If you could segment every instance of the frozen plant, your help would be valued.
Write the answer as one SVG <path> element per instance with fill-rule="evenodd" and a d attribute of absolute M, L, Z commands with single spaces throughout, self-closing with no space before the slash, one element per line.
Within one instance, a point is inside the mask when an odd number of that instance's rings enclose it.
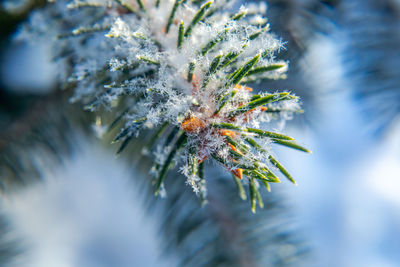
<path fill-rule="evenodd" d="M 202 199 L 206 199 L 206 185 L 204 175 L 204 161 L 209 158 L 232 173 L 242 198 L 247 198 L 242 184 L 244 176 L 248 182 L 253 213 L 257 202 L 262 206 L 258 180 L 269 190 L 269 183 L 281 182 L 274 172 L 279 171 L 295 184 L 293 178 L 271 153 L 270 144 L 274 143 L 303 151 L 309 152 L 290 137 L 272 130 L 271 120 L 286 121 L 295 112 L 301 112 L 298 98 L 289 92 L 278 92 L 253 94 L 249 84 L 263 80 L 284 78 L 288 63 L 275 60 L 275 55 L 284 45 L 269 32 L 269 25 L 264 17 L 265 4 L 250 4 L 234 12 L 234 1 L 224 0 L 207 1 L 165 0 L 84 0 L 66 1 L 60 0 L 48 5 L 46 9 L 36 12 L 21 35 L 30 39 L 39 32 L 48 39 L 57 36 L 53 52 L 55 60 L 60 63 L 60 77 L 69 77 L 68 82 L 76 87 L 75 93 L 71 100 L 83 102 L 87 109 L 94 110 L 101 106 L 110 108 L 116 117 L 110 128 L 124 120 L 124 125 L 113 142 L 121 142 L 118 154 L 141 129 L 150 129 L 154 134 L 144 152 L 148 153 L 154 149 L 155 164 L 151 171 L 155 176 L 155 195 L 164 191 L 163 183 L 168 171 L 177 162 L 183 162 L 181 171 L 187 178 L 187 182 Z"/>

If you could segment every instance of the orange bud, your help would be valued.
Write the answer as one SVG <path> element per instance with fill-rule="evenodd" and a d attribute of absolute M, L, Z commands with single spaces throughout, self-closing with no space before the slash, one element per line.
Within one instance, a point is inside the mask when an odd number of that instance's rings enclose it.
<path fill-rule="evenodd" d="M 228 144 L 231 148 L 233 151 L 237 152 L 237 151 L 236 147 L 231 144 Z"/>
<path fill-rule="evenodd" d="M 194 93 L 198 91 L 200 82 L 199 78 L 194 74 L 193 75 L 192 80 L 192 84 L 193 88 L 192 93 Z"/>
<path fill-rule="evenodd" d="M 245 113 L 245 114 L 250 115 L 255 111 L 258 109 L 256 108 L 254 108 L 250 110 Z M 261 106 L 260 109 L 263 113 L 264 111 L 268 110 L 268 108 L 263 106 Z M 250 117 L 246 117 L 242 120 L 245 122 L 248 122 L 249 118 Z"/>
<path fill-rule="evenodd" d="M 235 88 L 241 90 L 245 90 L 251 92 L 254 90 L 250 87 L 248 87 L 240 85 L 236 85 Z"/>
<path fill-rule="evenodd" d="M 203 156 L 202 158 L 198 158 L 200 159 L 197 161 L 197 164 L 200 164 L 205 161 L 208 157 L 206 154 L 205 156 Z M 200 155 L 198 156 L 200 157 Z"/>
<path fill-rule="evenodd" d="M 184 120 L 181 125 L 182 130 L 186 131 L 184 132 L 193 133 L 198 132 L 203 129 L 205 128 L 205 122 L 202 120 L 195 117 L 189 117 L 185 119 Z"/>
<path fill-rule="evenodd" d="M 222 136 L 228 136 L 234 138 L 238 135 L 238 133 L 234 131 L 228 130 L 221 130 L 220 133 Z"/>
<path fill-rule="evenodd" d="M 232 170 L 231 173 L 240 179 L 244 178 L 243 177 L 243 170 L 239 168 L 238 169 Z"/>

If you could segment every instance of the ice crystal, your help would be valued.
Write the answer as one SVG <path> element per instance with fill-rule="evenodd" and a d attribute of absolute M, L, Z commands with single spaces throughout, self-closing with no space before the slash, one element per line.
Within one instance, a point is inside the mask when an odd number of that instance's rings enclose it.
<path fill-rule="evenodd" d="M 207 1 L 168 0 L 86 0 L 65 1 L 59 0 L 38 13 L 41 23 L 30 22 L 22 35 L 30 35 L 36 31 L 47 37 L 56 38 L 54 52 L 55 61 L 70 61 L 73 69 L 62 68 L 60 77 L 69 75 L 69 81 L 75 85 L 75 93 L 71 100 L 84 102 L 86 109 L 95 110 L 102 106 L 112 107 L 117 117 L 116 122 L 126 120 L 124 125 L 113 142 L 122 142 L 119 153 L 142 128 L 152 129 L 154 133 L 146 150 L 147 155 L 154 146 L 158 146 L 155 165 L 151 172 L 156 174 L 155 189 L 156 194 L 160 193 L 167 171 L 173 167 L 175 162 L 185 161 L 181 171 L 187 178 L 187 182 L 204 201 L 206 196 L 203 160 L 212 159 L 234 175 L 235 180 L 240 186 L 244 175 L 248 178 L 253 211 L 259 198 L 258 183 L 254 180 L 260 180 L 269 190 L 269 183 L 280 181 L 273 171 L 275 166 L 288 178 L 294 182 L 289 173 L 270 153 L 270 147 L 259 145 L 274 143 L 304 151 L 309 151 L 293 141 L 291 137 L 279 133 L 263 130 L 270 126 L 270 120 L 278 118 L 285 120 L 290 119 L 293 113 L 301 111 L 296 96 L 289 92 L 280 92 L 253 94 L 249 84 L 263 80 L 284 78 L 288 63 L 275 60 L 276 54 L 284 45 L 269 32 L 269 25 L 263 16 L 266 10 L 265 4 L 250 4 L 234 12 L 234 1 L 224 0 Z"/>

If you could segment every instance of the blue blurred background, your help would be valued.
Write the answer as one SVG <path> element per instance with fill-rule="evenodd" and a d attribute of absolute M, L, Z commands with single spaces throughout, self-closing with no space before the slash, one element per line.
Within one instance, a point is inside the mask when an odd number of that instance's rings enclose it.
<path fill-rule="evenodd" d="M 270 0 L 267 12 L 273 32 L 287 42 L 287 51 L 281 52 L 281 57 L 290 61 L 288 80 L 263 83 L 264 88 L 292 90 L 302 97 L 305 114 L 297 116 L 288 124 L 287 132 L 312 150 L 312 156 L 277 148 L 279 157 L 296 177 L 299 185 L 295 187 L 288 184 L 275 186 L 271 189 L 283 195 L 295 223 L 311 250 L 311 257 L 303 266 L 400 266 L 400 0 L 335 0 L 329 1 L 307 0 Z M 73 154 L 60 166 L 44 172 L 45 182 L 7 195 L 1 202 L 2 212 L 8 217 L 12 227 L 12 238 L 25 239 L 25 246 L 33 249 L 19 260 L 14 266 L 176 266 L 176 255 L 161 255 L 157 227 L 158 219 L 157 212 L 147 215 L 138 185 L 126 186 L 125 168 L 130 167 L 113 157 L 113 150 L 105 149 L 100 141 L 90 141 L 83 135 L 75 133 L 80 145 L 73 145 Z M 46 43 L 16 44 L 9 40 L 23 17 L 11 16 L 7 24 L 2 26 L 0 85 L 0 152 L 5 154 L 13 139 L 5 139 L 17 122 L 32 108 L 35 101 L 56 94 L 53 66 L 47 53 Z M 8 14 L 20 14 L 25 2 L 7 1 Z M 26 147 L 25 151 L 33 158 L 44 151 Z M 41 156 L 45 165 L 51 161 L 46 156 Z M 2 9 L 2 19 L 6 19 L 6 11 Z M 143 175 L 134 171 L 133 176 Z"/>

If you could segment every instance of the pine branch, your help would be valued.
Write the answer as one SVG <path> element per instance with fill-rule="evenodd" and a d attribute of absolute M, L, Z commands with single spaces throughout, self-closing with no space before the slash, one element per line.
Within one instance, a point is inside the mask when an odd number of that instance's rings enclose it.
<path fill-rule="evenodd" d="M 122 127 L 112 142 L 121 142 L 116 154 L 124 152 L 132 142 L 134 136 L 146 129 L 152 129 L 153 135 L 145 151 L 148 155 L 152 149 L 156 149 L 154 171 L 156 175 L 155 190 L 156 196 L 162 190 L 168 172 L 175 162 L 182 165 L 182 171 L 187 177 L 187 182 L 204 201 L 206 177 L 199 177 L 198 165 L 208 158 L 215 161 L 241 181 L 245 179 L 250 182 L 251 192 L 250 201 L 263 205 L 255 181 L 261 181 L 266 185 L 281 181 L 268 167 L 275 166 L 286 177 L 293 179 L 280 162 L 270 158 L 270 148 L 262 148 L 258 140 L 279 144 L 290 148 L 310 152 L 288 136 L 268 130 L 268 124 L 261 124 L 262 128 L 252 126 L 271 119 L 277 114 L 287 115 L 300 110 L 297 97 L 287 92 L 252 94 L 252 88 L 246 86 L 246 81 L 268 77 L 273 73 L 284 74 L 287 64 L 272 60 L 282 46 L 281 42 L 274 39 L 267 24 L 250 22 L 258 13 L 251 14 L 243 9 L 233 13 L 225 1 L 193 1 L 177 0 L 171 3 L 159 1 L 130 1 L 116 0 L 114 4 L 103 9 L 97 8 L 83 10 L 79 8 L 72 9 L 77 18 L 82 14 L 81 22 L 61 12 L 57 18 L 48 18 L 60 20 L 71 28 L 69 32 L 62 26 L 62 38 L 57 41 L 58 50 L 68 50 L 65 57 L 73 62 L 72 74 L 76 87 L 74 98 L 86 104 L 90 110 L 99 110 L 103 106 L 110 108 L 116 117 L 108 128 Z M 63 2 L 49 7 L 52 15 Z M 98 52 L 92 55 L 87 50 L 86 44 L 92 45 L 91 49 Z M 158 14 L 156 19 L 149 14 Z M 99 58 L 98 54 L 106 55 Z"/>

